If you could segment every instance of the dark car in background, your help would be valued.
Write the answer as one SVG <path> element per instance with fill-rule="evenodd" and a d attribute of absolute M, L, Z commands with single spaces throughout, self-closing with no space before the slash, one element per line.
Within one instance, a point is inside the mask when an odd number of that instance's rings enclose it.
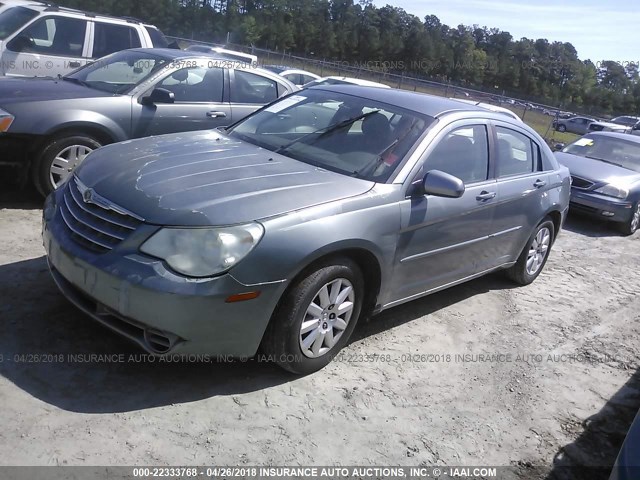
<path fill-rule="evenodd" d="M 277 74 L 199 53 L 168 49 L 134 49 L 115 53 L 63 77 L 42 79 L 1 79 L 0 84 L 0 165 L 20 168 L 23 175 L 30 170 L 33 181 L 41 193 L 46 195 L 64 181 L 89 153 L 102 145 L 140 137 L 176 132 L 209 129 L 229 125 L 282 96 L 298 90 L 296 86 Z"/>
<path fill-rule="evenodd" d="M 594 132 L 584 136 L 555 154 L 559 162 L 569 168 L 572 177 L 571 206 L 572 210 L 616 223 L 624 234 L 630 235 L 636 232 L 640 224 L 640 138 L 625 134 L 606 132 Z"/>
<path fill-rule="evenodd" d="M 156 355 L 191 354 L 253 356 L 260 345 L 270 359 L 293 372 L 306 374 L 323 367 L 346 345 L 358 319 L 503 268 L 509 277 L 523 286 L 533 282 L 542 271 L 567 212 L 570 192 L 569 171 L 559 165 L 541 136 L 521 122 L 481 108 L 446 99 L 401 90 L 352 86 L 312 87 L 277 101 L 225 131 L 190 132 L 131 141 L 105 147 L 91 154 L 62 187 L 51 194 L 45 203 L 43 239 L 53 277 L 64 294 L 90 316 Z"/>

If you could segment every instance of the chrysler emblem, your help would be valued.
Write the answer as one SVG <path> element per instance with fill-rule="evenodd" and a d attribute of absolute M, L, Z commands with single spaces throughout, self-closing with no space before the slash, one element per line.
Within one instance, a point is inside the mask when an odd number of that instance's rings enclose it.
<path fill-rule="evenodd" d="M 94 195 L 93 189 L 89 188 L 88 188 L 82 193 L 82 197 L 85 203 L 92 203 L 93 199 L 93 193 Z"/>

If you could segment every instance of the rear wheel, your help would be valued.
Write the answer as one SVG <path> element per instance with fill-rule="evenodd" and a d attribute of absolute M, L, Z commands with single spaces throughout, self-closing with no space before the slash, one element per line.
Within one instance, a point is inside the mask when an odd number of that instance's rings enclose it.
<path fill-rule="evenodd" d="M 364 282 L 359 268 L 353 261 L 344 258 L 320 265 L 290 289 L 285 295 L 271 321 L 262 344 L 263 351 L 282 368 L 297 374 L 309 374 L 326 366 L 331 360 L 347 343 L 360 315 L 364 293 Z"/>
<path fill-rule="evenodd" d="M 558 125 L 557 129 L 558 131 L 563 133 L 566 132 L 566 126 L 562 124 Z"/>
<path fill-rule="evenodd" d="M 627 223 L 623 223 L 619 224 L 620 226 L 620 231 L 625 235 L 633 235 L 637 231 L 640 226 L 640 202 L 634 206 L 632 214 L 630 219 Z"/>
<path fill-rule="evenodd" d="M 554 223 L 550 220 L 546 219 L 537 227 L 525 246 L 518 259 L 515 265 L 506 270 L 506 275 L 513 281 L 522 285 L 527 285 L 533 282 L 541 272 L 546 264 L 554 237 L 555 232 Z"/>
<path fill-rule="evenodd" d="M 71 136 L 58 137 L 51 140 L 45 145 L 35 163 L 33 170 L 33 176 L 34 184 L 42 195 L 46 196 L 61 185 L 73 172 L 77 167 L 86 157 L 90 153 L 101 146 L 97 140 L 89 136 L 83 135 L 69 135 Z"/>

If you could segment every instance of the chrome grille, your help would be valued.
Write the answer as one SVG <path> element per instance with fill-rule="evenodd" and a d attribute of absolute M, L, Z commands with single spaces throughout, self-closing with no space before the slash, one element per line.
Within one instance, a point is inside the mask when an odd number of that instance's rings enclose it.
<path fill-rule="evenodd" d="M 121 209 L 95 194 L 85 195 L 88 190 L 81 182 L 74 177 L 66 186 L 63 195 L 63 201 L 60 206 L 60 212 L 72 238 L 79 244 L 88 249 L 98 253 L 108 252 L 124 240 L 142 223 L 142 219 L 126 213 Z"/>
<path fill-rule="evenodd" d="M 594 184 L 595 183 L 580 177 L 572 176 L 572 187 L 575 188 L 585 190 L 590 189 Z"/>

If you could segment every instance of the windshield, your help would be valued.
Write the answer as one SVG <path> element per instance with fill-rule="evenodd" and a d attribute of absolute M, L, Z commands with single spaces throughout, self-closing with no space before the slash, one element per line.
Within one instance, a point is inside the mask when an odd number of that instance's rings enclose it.
<path fill-rule="evenodd" d="M 581 156 L 617 165 L 624 168 L 638 172 L 640 172 L 640 143 L 625 140 L 620 138 L 602 135 L 586 135 L 565 148 L 563 152 Z"/>
<path fill-rule="evenodd" d="M 0 13 L 0 40 L 4 40 L 26 24 L 27 23 L 38 15 L 38 12 L 24 7 L 12 7 Z"/>
<path fill-rule="evenodd" d="M 355 177 L 378 182 L 385 182 L 397 168 L 434 119 L 419 113 L 365 98 L 322 90 L 309 90 L 284 98 L 240 122 L 228 132 L 231 136 L 313 165 Z"/>
<path fill-rule="evenodd" d="M 103 58 L 64 77 L 63 80 L 79 83 L 85 86 L 106 92 L 120 94 L 128 92 L 168 63 L 167 59 L 146 52 L 128 51 L 122 51 Z"/>

